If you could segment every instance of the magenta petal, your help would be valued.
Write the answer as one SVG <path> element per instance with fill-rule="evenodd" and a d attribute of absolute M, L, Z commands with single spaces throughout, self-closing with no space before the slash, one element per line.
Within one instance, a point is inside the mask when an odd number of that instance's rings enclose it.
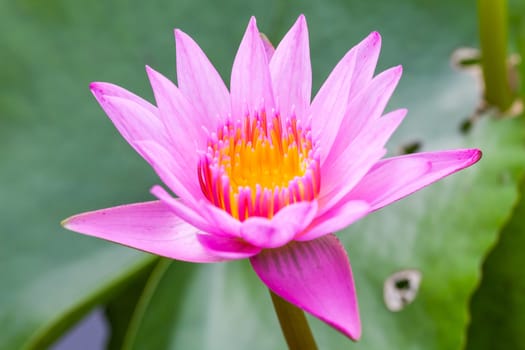
<path fill-rule="evenodd" d="M 175 30 L 176 48 L 177 70 L 178 85 L 183 94 L 188 98 L 201 117 L 216 120 L 224 118 L 230 114 L 230 100 L 228 91 L 222 79 L 207 57 L 197 44 L 186 34 L 179 30 Z"/>
<path fill-rule="evenodd" d="M 217 207 L 210 203 L 206 200 L 200 200 L 198 205 L 202 214 L 209 223 L 211 227 L 207 232 L 215 234 L 220 236 L 235 237 L 235 238 L 240 237 L 241 222 L 233 217 L 225 211 Z"/>
<path fill-rule="evenodd" d="M 334 235 L 327 235 L 320 238 L 306 242 L 293 242 L 281 248 L 265 250 L 250 259 L 253 267 L 258 276 L 273 292 L 289 302 L 319 318 L 352 339 L 357 340 L 361 335 L 361 328 L 356 293 L 349 261 L 345 250 L 338 240 Z"/>
<path fill-rule="evenodd" d="M 312 221 L 317 212 L 317 201 L 311 202 L 301 202 L 289 205 L 283 208 L 271 219 L 260 217 L 250 217 L 242 223 L 241 230 L 241 238 L 255 246 L 263 248 L 276 248 L 285 245 L 304 230 Z"/>
<path fill-rule="evenodd" d="M 310 54 L 307 24 L 304 15 L 300 15 L 296 22 L 284 37 L 276 49 L 270 62 L 270 69 L 275 100 L 279 112 L 285 118 L 289 118 L 293 112 L 299 119 L 306 120 L 309 116 L 308 110 L 310 104 L 312 76 L 310 58 Z"/>
<path fill-rule="evenodd" d="M 169 207 L 175 215 L 179 217 L 193 226 L 205 232 L 209 232 L 213 230 L 213 228 L 201 215 L 199 211 L 195 208 L 196 206 L 190 201 L 187 202 L 181 199 L 172 197 L 169 193 L 160 186 L 157 185 L 152 188 L 150 192 Z"/>
<path fill-rule="evenodd" d="M 376 210 L 408 195 L 444 177 L 467 167 L 477 162 L 481 157 L 481 151 L 477 149 L 462 149 L 456 150 L 420 153 L 385 159 L 377 163 L 347 197 L 354 200 L 359 199 L 369 202 L 372 206 L 372 210 Z"/>
<path fill-rule="evenodd" d="M 298 241 L 308 241 L 322 236 L 328 234 L 336 232 L 350 225 L 361 218 L 365 216 L 370 212 L 371 208 L 367 202 L 360 200 L 353 201 L 348 201 L 335 206 L 315 219 L 304 233 L 294 239 Z"/>
<path fill-rule="evenodd" d="M 232 69 L 231 78 L 231 97 L 232 115 L 234 119 L 244 117 L 246 113 L 253 114 L 263 109 L 269 114 L 274 107 L 274 102 L 269 67 L 265 48 L 256 25 L 255 17 L 252 17 L 249 23 L 235 58 Z"/>
<path fill-rule="evenodd" d="M 197 229 L 176 217 L 167 205 L 159 201 L 155 201 L 121 206 L 78 214 L 67 219 L 62 223 L 64 227 L 70 230 L 107 240 L 141 250 L 173 259 L 194 262 L 215 262 L 225 260 L 225 258 L 216 256 L 204 249 L 197 239 Z"/>
<path fill-rule="evenodd" d="M 261 248 L 251 245 L 238 238 L 233 238 L 229 237 L 212 235 L 198 234 L 197 238 L 202 245 L 213 254 L 229 260 L 247 258 L 258 254 L 261 250 Z"/>

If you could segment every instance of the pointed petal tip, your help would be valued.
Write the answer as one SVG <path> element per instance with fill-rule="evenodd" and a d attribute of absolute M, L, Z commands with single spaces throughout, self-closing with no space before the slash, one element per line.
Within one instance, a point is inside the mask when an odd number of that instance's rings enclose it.
<path fill-rule="evenodd" d="M 89 84 L 89 88 L 92 93 L 97 99 L 100 97 L 104 96 L 108 86 L 112 86 L 113 84 L 108 83 L 104 82 L 92 82 Z"/>
<path fill-rule="evenodd" d="M 403 71 L 403 67 L 402 65 L 398 65 L 398 66 L 393 67 L 394 71 L 400 75 L 401 75 Z"/>
<path fill-rule="evenodd" d="M 377 31 L 374 31 L 369 34 L 368 38 L 373 46 L 380 45 L 382 40 L 381 34 Z"/>
<path fill-rule="evenodd" d="M 69 229 L 68 225 L 71 220 L 74 217 L 69 217 L 65 219 L 63 219 L 60 223 L 60 225 L 64 228 Z"/>
<path fill-rule="evenodd" d="M 148 78 L 150 81 L 151 82 L 155 80 L 157 80 L 157 76 L 161 73 L 159 73 L 154 69 L 150 66 L 149 65 L 145 65 L 145 68 Z"/>
<path fill-rule="evenodd" d="M 297 19 L 296 24 L 298 24 L 300 29 L 304 28 L 307 24 L 305 15 L 304 14 L 300 14 Z"/>
<path fill-rule="evenodd" d="M 297 34 L 301 36 L 303 36 L 307 41 L 308 39 L 308 28 L 306 18 L 303 14 L 301 14 L 294 25 Z"/>
<path fill-rule="evenodd" d="M 89 84 L 89 89 L 92 91 L 96 89 L 97 89 L 98 84 L 101 84 L 98 82 L 92 82 L 90 83 Z"/>
<path fill-rule="evenodd" d="M 253 29 L 253 28 L 257 29 L 256 17 L 255 16 L 251 16 L 248 24 L 248 28 Z"/>
<path fill-rule="evenodd" d="M 64 219 L 60 222 L 60 225 L 64 228 L 71 231 L 79 232 L 78 229 L 78 224 L 82 225 L 82 224 L 84 220 L 83 220 L 86 216 L 95 211 L 89 211 L 89 212 L 77 214 L 68 217 Z"/>
<path fill-rule="evenodd" d="M 360 320 L 357 320 L 360 322 L 355 323 L 351 323 L 347 325 L 340 324 L 336 324 L 332 322 L 326 321 L 325 322 L 329 324 L 329 325 L 345 335 L 346 336 L 351 340 L 355 342 L 359 341 L 361 337 L 362 333 L 362 328 Z"/>
<path fill-rule="evenodd" d="M 176 28 L 174 30 L 174 35 L 176 43 L 176 46 L 184 46 L 184 40 L 192 40 L 190 36 L 180 29 Z"/>
<path fill-rule="evenodd" d="M 259 254 L 249 259 L 257 275 L 268 288 L 285 300 L 293 304 L 323 321 L 353 340 L 358 340 L 361 335 L 361 324 L 352 274 L 346 251 L 334 235 L 328 235 L 312 241 L 291 244 L 279 249 L 272 249 L 264 250 Z"/>
<path fill-rule="evenodd" d="M 387 86 L 391 86 L 396 87 L 403 73 L 403 66 L 401 65 L 397 65 L 385 70 L 377 75 L 376 78 L 382 75 L 382 79 L 386 79 L 384 81 Z"/>
<path fill-rule="evenodd" d="M 472 154 L 471 159 L 471 163 L 469 164 L 473 164 L 477 162 L 482 158 L 483 154 L 481 150 L 479 149 L 471 149 Z"/>

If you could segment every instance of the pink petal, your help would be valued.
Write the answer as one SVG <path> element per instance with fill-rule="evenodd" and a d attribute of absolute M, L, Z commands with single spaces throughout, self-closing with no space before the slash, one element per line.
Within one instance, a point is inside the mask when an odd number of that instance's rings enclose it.
<path fill-rule="evenodd" d="M 137 103 L 135 99 L 130 99 L 115 95 L 105 95 L 105 88 L 108 88 L 109 84 L 101 83 L 92 83 L 91 88 L 99 103 L 120 133 L 135 150 L 143 156 L 143 153 L 134 145 L 134 141 L 139 140 L 154 140 L 165 145 L 169 144 L 169 140 L 163 124 L 153 112 L 157 113 L 155 109 L 142 107 L 145 103 L 141 104 Z M 110 92 L 114 94 L 116 86 L 111 86 Z"/>
<path fill-rule="evenodd" d="M 312 129 L 315 133 L 320 134 L 320 141 L 323 146 L 321 150 L 321 159 L 325 159 L 336 136 L 339 132 L 342 121 L 348 108 L 348 101 L 351 101 L 357 93 L 365 89 L 370 82 L 377 62 L 381 44 L 381 38 L 378 32 L 373 32 L 361 42 L 348 51 L 332 71 L 327 79 L 313 100 L 310 113 L 312 116 Z"/>
<path fill-rule="evenodd" d="M 120 97 L 134 102 L 150 112 L 153 115 L 157 116 L 157 108 L 147 101 L 140 97 L 116 85 L 110 83 L 100 82 L 94 82 L 90 84 L 90 88 L 92 92 L 100 104 L 100 99 L 105 96 L 109 96 Z"/>
<path fill-rule="evenodd" d="M 257 254 L 261 251 L 261 248 L 253 246 L 246 242 L 238 238 L 227 237 L 223 236 L 209 235 L 199 234 L 198 239 L 201 244 L 214 255 L 230 260 L 248 258 Z"/>
<path fill-rule="evenodd" d="M 289 205 L 283 208 L 271 219 L 260 217 L 250 217 L 242 223 L 241 230 L 241 237 L 246 241 L 255 246 L 262 248 L 276 248 L 284 245 L 291 241 L 297 234 L 299 234 L 311 223 L 317 212 L 317 201 L 311 202 L 301 202 Z"/>
<path fill-rule="evenodd" d="M 262 109 L 269 114 L 274 108 L 274 103 L 268 64 L 265 48 L 256 25 L 256 19 L 252 17 L 242 40 L 233 64 L 231 78 L 231 97 L 232 115 L 234 119 L 242 117 L 247 113 L 254 114 Z"/>
<path fill-rule="evenodd" d="M 361 337 L 361 326 L 355 289 L 351 269 L 345 250 L 334 235 L 327 235 L 317 239 L 306 242 L 294 242 L 280 248 L 264 250 L 259 254 L 250 259 L 254 270 L 267 287 L 282 298 L 317 317 L 343 333 L 350 338 L 356 340 Z"/>
<path fill-rule="evenodd" d="M 192 262 L 213 262 L 225 260 L 224 258 L 213 255 L 208 250 L 204 249 L 197 239 L 197 229 L 188 224 L 173 214 L 169 207 L 160 201 L 155 201 L 121 206 L 89 212 L 73 216 L 67 219 L 62 223 L 64 227 L 70 230 L 107 240 L 168 258 Z"/>
<path fill-rule="evenodd" d="M 304 15 L 300 15 L 296 22 L 284 37 L 276 49 L 270 62 L 270 69 L 274 94 L 276 101 L 278 110 L 284 118 L 288 118 L 295 112 L 298 118 L 306 121 L 309 116 L 308 110 L 310 105 L 312 77 L 308 33 L 307 24 Z"/>
<path fill-rule="evenodd" d="M 186 34 L 179 30 L 175 30 L 176 48 L 177 70 L 178 85 L 181 91 L 190 101 L 201 117 L 209 119 L 210 121 L 223 119 L 230 114 L 230 100 L 228 91 L 222 79 L 207 57 L 197 44 Z"/>
<path fill-rule="evenodd" d="M 402 74 L 402 66 L 397 66 L 381 73 L 372 80 L 369 85 L 354 98 L 349 103 L 348 109 L 343 119 L 339 128 L 339 132 L 334 141 L 328 155 L 325 159 L 321 159 L 321 163 L 330 163 L 341 154 L 363 129 L 367 124 L 379 118 L 383 112 Z"/>
<path fill-rule="evenodd" d="M 352 85 L 350 89 L 349 96 L 350 100 L 367 86 L 372 78 L 376 67 L 381 47 L 381 35 L 377 32 L 372 32 L 368 37 L 363 40 L 351 50 L 356 50 L 356 67 L 355 65 L 352 81 Z"/>
<path fill-rule="evenodd" d="M 159 110 L 159 113 L 173 142 L 177 147 L 178 152 L 187 157 L 181 161 L 192 161 L 196 163 L 197 156 L 196 151 L 199 146 L 205 145 L 206 137 L 207 136 L 203 128 L 211 129 L 215 126 L 210 118 L 201 116 L 190 103 L 182 94 L 176 86 L 168 79 L 147 65 L 146 70 L 150 81 Z"/>
<path fill-rule="evenodd" d="M 158 106 L 160 115 L 165 125 L 172 142 L 173 147 L 165 148 L 163 153 L 159 147 L 147 147 L 153 152 L 149 152 L 149 159 L 155 161 L 157 158 L 157 163 L 154 167 L 165 183 L 178 195 L 189 200 L 190 198 L 183 194 L 178 187 L 173 187 L 173 182 L 167 182 L 167 176 L 162 176 L 162 173 L 176 177 L 187 189 L 192 195 L 192 200 L 203 198 L 197 178 L 195 174 L 198 162 L 198 150 L 206 145 L 207 135 L 203 129 L 212 127 L 211 120 L 201 117 L 171 81 L 151 68 L 146 68 Z M 164 155 L 163 159 L 155 156 L 159 153 Z M 195 172 L 187 171 L 193 167 Z"/>
<path fill-rule="evenodd" d="M 177 162 L 175 156 L 176 153 L 173 149 L 167 150 L 163 147 L 154 141 L 146 140 L 148 141 L 139 141 L 135 143 L 136 147 L 141 150 L 145 158 L 161 179 L 175 194 L 189 202 L 194 202 L 204 198 L 196 177 L 194 173 L 188 172 L 188 164 Z"/>
<path fill-rule="evenodd" d="M 236 219 L 222 209 L 218 208 L 204 200 L 194 203 L 174 198 L 160 186 L 155 186 L 151 189 L 151 193 L 159 199 L 169 205 L 175 214 L 192 225 L 207 233 L 219 236 L 235 238 L 240 238 L 240 233 L 241 223 Z"/>
<path fill-rule="evenodd" d="M 323 182 L 319 198 L 322 213 L 328 210 L 356 186 L 356 185 L 368 172 L 384 155 L 386 151 L 384 147 L 389 138 L 402 121 L 406 114 L 407 110 L 401 109 L 392 112 L 375 121 L 371 122 L 346 149 L 345 151 L 340 153 L 338 158 L 329 163 L 325 163 L 322 168 Z"/>
<path fill-rule="evenodd" d="M 150 191 L 152 194 L 168 206 L 176 216 L 180 217 L 183 220 L 202 231 L 207 232 L 213 231 L 214 229 L 206 219 L 202 217 L 195 204 L 191 202 L 192 201 L 187 202 L 181 199 L 174 198 L 168 193 L 160 186 L 156 185 Z"/>
<path fill-rule="evenodd" d="M 335 138 L 339 131 L 339 127 L 346 112 L 350 88 L 352 83 L 352 76 L 355 65 L 356 50 L 352 49 L 344 56 L 331 73 L 315 97 L 312 103 L 310 112 L 312 116 L 312 129 L 319 137 L 320 143 L 323 147 L 321 149 L 321 158 L 324 159 L 329 151 Z"/>
<path fill-rule="evenodd" d="M 297 241 L 308 241 L 332 233 L 336 232 L 350 225 L 361 218 L 365 216 L 370 212 L 371 208 L 367 202 L 359 200 L 354 200 L 345 202 L 340 205 L 335 206 L 320 216 L 315 219 L 304 233 L 294 239 Z"/>
<path fill-rule="evenodd" d="M 474 149 L 459 149 L 446 151 L 419 153 L 385 159 L 378 163 L 351 192 L 347 197 L 353 200 L 358 199 L 367 201 L 371 204 L 372 210 L 376 210 L 404 197 L 444 177 L 467 167 L 477 162 L 481 157 L 481 151 Z"/>

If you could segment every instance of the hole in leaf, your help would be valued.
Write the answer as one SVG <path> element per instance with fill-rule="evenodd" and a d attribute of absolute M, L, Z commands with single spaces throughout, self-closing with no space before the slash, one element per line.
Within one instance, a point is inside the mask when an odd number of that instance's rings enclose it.
<path fill-rule="evenodd" d="M 481 55 L 479 50 L 475 48 L 462 47 L 457 49 L 452 53 L 451 58 L 451 62 L 452 66 L 458 69 L 463 70 L 475 67 L 479 67 L 481 60 Z"/>
<path fill-rule="evenodd" d="M 460 131 L 462 134 L 466 134 L 471 130 L 473 123 L 474 122 L 470 119 L 467 119 L 460 123 L 460 128 L 459 126 Z"/>
<path fill-rule="evenodd" d="M 395 282 L 395 287 L 398 289 L 410 289 L 410 281 L 407 279 L 400 279 Z"/>
<path fill-rule="evenodd" d="M 405 143 L 400 146 L 399 153 L 403 155 L 404 154 L 409 154 L 417 152 L 422 148 L 422 142 L 416 140 L 416 141 L 409 142 Z"/>
<path fill-rule="evenodd" d="M 383 292 L 385 305 L 391 311 L 395 312 L 400 311 L 405 308 L 405 306 L 413 302 L 417 296 L 422 277 L 420 270 L 410 269 L 402 270 L 395 273 L 390 276 L 385 280 Z"/>

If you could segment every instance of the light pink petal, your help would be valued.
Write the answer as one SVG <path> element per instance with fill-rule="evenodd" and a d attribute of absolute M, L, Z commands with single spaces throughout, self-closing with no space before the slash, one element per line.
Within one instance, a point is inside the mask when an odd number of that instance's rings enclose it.
<path fill-rule="evenodd" d="M 322 164 L 333 162 L 361 132 L 365 126 L 379 118 L 383 112 L 402 74 L 402 66 L 397 66 L 381 73 L 372 80 L 369 85 L 365 88 L 354 98 L 349 103 L 347 111 L 340 125 L 339 131 L 326 158 L 321 160 Z"/>
<path fill-rule="evenodd" d="M 192 203 L 191 201 L 187 202 L 181 199 L 174 198 L 160 186 L 156 185 L 150 191 L 153 195 L 166 204 L 171 209 L 174 214 L 190 224 L 195 227 L 204 232 L 209 232 L 215 230 L 206 219 L 202 217 L 201 213 L 198 210 L 196 204 Z"/>
<path fill-rule="evenodd" d="M 147 65 L 146 70 L 151 84 L 161 117 L 173 142 L 176 146 L 179 156 L 181 162 L 186 163 L 191 162 L 197 164 L 197 154 L 196 150 L 206 144 L 206 135 L 204 128 L 210 129 L 215 126 L 209 118 L 202 117 L 190 103 L 182 94 L 176 86 L 168 79 Z"/>
<path fill-rule="evenodd" d="M 348 108 L 348 101 L 352 100 L 358 92 L 362 91 L 370 83 L 377 61 L 381 44 L 381 38 L 378 32 L 373 32 L 361 42 L 346 53 L 333 70 L 313 100 L 310 112 L 312 119 L 312 129 L 316 135 L 320 135 L 320 141 L 323 146 L 321 150 L 321 159 L 325 159 L 336 136 L 339 132 L 342 120 Z"/>
<path fill-rule="evenodd" d="M 372 78 L 376 67 L 381 47 L 381 35 L 377 32 L 372 32 L 368 37 L 363 40 L 352 49 L 356 51 L 356 67 L 355 65 L 352 81 L 352 85 L 350 89 L 349 96 L 350 100 L 367 86 Z"/>
<path fill-rule="evenodd" d="M 150 112 L 153 115 L 157 116 L 157 108 L 147 101 L 140 97 L 116 85 L 110 83 L 100 82 L 94 82 L 90 84 L 90 89 L 98 101 L 102 104 L 100 100 L 105 96 L 109 96 L 120 97 L 134 102 Z"/>
<path fill-rule="evenodd" d="M 264 250 L 259 254 L 250 259 L 254 270 L 267 287 L 282 298 L 317 317 L 343 333 L 350 338 L 356 340 L 360 338 L 361 328 L 356 293 L 351 270 L 347 255 L 343 247 L 334 235 L 326 235 L 315 240 L 304 242 L 293 242 L 280 248 Z"/>
<path fill-rule="evenodd" d="M 309 116 L 308 112 L 310 103 L 312 78 L 309 43 L 307 24 L 304 15 L 300 15 L 298 19 L 279 44 L 275 51 L 270 62 L 270 69 L 274 94 L 278 110 L 283 118 L 288 118 L 295 112 L 298 118 L 306 121 Z"/>
<path fill-rule="evenodd" d="M 175 199 L 160 186 L 155 186 L 151 189 L 151 193 L 159 199 L 169 205 L 175 214 L 192 225 L 207 233 L 217 236 L 236 238 L 240 238 L 240 233 L 241 223 L 236 219 L 222 209 L 216 207 L 205 200 L 201 200 L 197 202 L 186 201 L 179 199 Z"/>
<path fill-rule="evenodd" d="M 332 208 L 320 216 L 314 219 L 309 228 L 304 233 L 294 239 L 298 241 L 308 241 L 332 233 L 336 232 L 350 225 L 361 218 L 365 216 L 370 212 L 371 208 L 367 202 L 359 200 L 349 201 Z"/>
<path fill-rule="evenodd" d="M 329 163 L 325 163 L 322 168 L 323 182 L 319 198 L 322 213 L 328 210 L 356 186 L 356 185 L 368 172 L 384 155 L 386 151 L 384 147 L 390 137 L 402 121 L 406 114 L 407 110 L 401 109 L 392 112 L 369 124 L 355 140 L 349 145 L 345 151 L 340 153 L 338 158 Z"/>
<path fill-rule="evenodd" d="M 188 164 L 181 164 L 177 162 L 174 155 L 176 152 L 172 149 L 169 151 L 154 141 L 148 140 L 144 141 L 139 141 L 135 143 L 136 147 L 141 150 L 145 158 L 155 171 L 163 182 L 176 194 L 180 197 L 189 202 L 193 202 L 204 198 L 196 177 L 194 173 L 188 171 Z"/>
<path fill-rule="evenodd" d="M 95 96 L 102 107 L 117 129 L 126 140 L 140 155 L 145 156 L 133 143 L 137 140 L 155 140 L 164 145 L 168 145 L 170 142 L 163 124 L 150 110 L 143 107 L 133 100 L 117 96 L 107 95 L 103 95 L 98 84 L 93 83 L 92 86 Z"/>
<path fill-rule="evenodd" d="M 166 171 L 179 179 L 192 195 L 194 201 L 203 198 L 203 197 L 197 177 L 193 171 L 187 171 L 193 167 L 196 172 L 199 157 L 198 150 L 205 147 L 207 135 L 205 129 L 209 129 L 213 127 L 210 119 L 201 117 L 189 102 L 172 82 L 161 74 L 149 67 L 146 67 L 147 73 L 151 83 L 158 106 L 160 115 L 172 140 L 173 147 L 166 149 L 163 153 L 167 155 L 166 159 L 169 159 L 169 166 L 163 166 Z M 170 186 L 175 193 L 183 198 L 187 198 L 175 188 Z M 158 164 L 157 169 L 158 171 L 162 164 Z"/>
<path fill-rule="evenodd" d="M 312 130 L 319 139 L 322 146 L 321 151 L 321 158 L 324 159 L 329 151 L 335 138 L 339 131 L 340 125 L 345 114 L 348 108 L 348 102 L 349 92 L 352 82 L 352 76 L 355 64 L 356 50 L 352 49 L 344 56 L 331 73 L 313 100 L 310 111 L 312 118 Z"/>
<path fill-rule="evenodd" d="M 235 238 L 222 236 L 199 234 L 197 238 L 202 245 L 214 255 L 230 260 L 248 258 L 257 254 L 261 251 L 261 248 L 253 246 L 239 238 Z"/>
<path fill-rule="evenodd" d="M 212 121 L 221 120 L 230 114 L 230 100 L 228 91 L 222 79 L 207 57 L 197 44 L 186 34 L 179 30 L 175 30 L 176 48 L 177 70 L 178 85 L 183 94 L 189 99 L 201 118 L 206 118 Z"/>
<path fill-rule="evenodd" d="M 236 239 L 240 239 L 240 231 L 241 223 L 236 219 L 232 217 L 226 212 L 203 200 L 194 203 L 174 198 L 160 186 L 155 186 L 151 189 L 151 193 L 170 207 L 175 214 L 192 225 L 196 227 L 205 233 L 220 237 Z"/>
<path fill-rule="evenodd" d="M 346 198 L 364 200 L 371 204 L 372 210 L 376 210 L 402 198 L 444 177 L 467 167 L 477 162 L 481 157 L 481 152 L 477 149 L 462 149 L 458 150 L 419 153 L 385 159 L 377 164 L 350 193 Z"/>
<path fill-rule="evenodd" d="M 167 205 L 159 201 L 155 201 L 121 206 L 89 212 L 73 216 L 63 221 L 63 226 L 69 230 L 104 239 L 151 253 L 173 259 L 194 262 L 213 262 L 225 260 L 225 258 L 216 256 L 204 249 L 197 239 L 197 229 L 175 216 Z"/>
<path fill-rule="evenodd" d="M 272 219 L 260 217 L 250 217 L 242 223 L 241 230 L 241 237 L 246 241 L 255 246 L 263 248 L 276 248 L 284 245 L 291 241 L 295 236 L 299 234 L 311 223 L 317 212 L 317 201 L 310 202 L 301 202 L 289 205 L 280 210 Z"/>
<path fill-rule="evenodd" d="M 232 115 L 234 119 L 244 117 L 246 113 L 255 114 L 263 109 L 269 114 L 274 108 L 274 103 L 269 68 L 265 48 L 256 25 L 256 19 L 252 17 L 242 40 L 233 64 L 231 78 L 231 97 Z"/>

